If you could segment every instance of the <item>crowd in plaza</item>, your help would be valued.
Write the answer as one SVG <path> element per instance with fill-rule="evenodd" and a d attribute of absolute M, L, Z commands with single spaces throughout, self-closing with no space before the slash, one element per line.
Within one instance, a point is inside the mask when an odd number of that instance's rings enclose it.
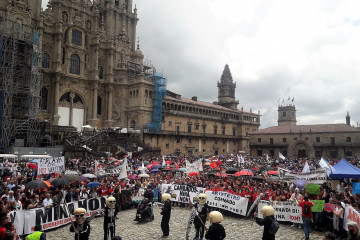
<path fill-rule="evenodd" d="M 171 157 L 165 159 L 168 165 L 152 173 L 149 167 L 148 177 L 130 177 L 142 172 L 142 162 L 154 162 L 162 164 L 163 158 L 128 158 L 129 178 L 118 179 L 118 175 L 107 175 L 100 178 L 88 178 L 82 177 L 78 180 L 62 185 L 43 188 L 26 188 L 26 184 L 36 179 L 47 180 L 51 185 L 52 180 L 62 177 L 63 173 L 57 173 L 46 175 L 38 176 L 36 168 L 26 163 L 19 163 L 11 166 L 7 160 L 2 163 L 0 194 L 0 239 L 19 239 L 13 222 L 11 223 L 8 215 L 11 211 L 56 207 L 65 201 L 70 202 L 99 197 L 113 196 L 116 200 L 116 211 L 124 210 L 135 206 L 131 199 L 140 188 L 149 189 L 159 188 L 159 199 L 161 199 L 161 184 L 184 184 L 203 188 L 213 191 L 222 191 L 243 197 L 248 198 L 248 209 L 258 199 L 270 201 L 290 202 L 301 206 L 304 199 L 315 200 L 323 200 L 336 206 L 334 211 L 327 211 L 312 213 L 308 216 L 311 220 L 311 228 L 318 231 L 334 233 L 337 239 L 360 239 L 359 225 L 351 226 L 347 232 L 343 227 L 345 204 L 349 204 L 360 213 L 360 194 L 352 194 L 352 185 L 348 178 L 341 180 L 336 188 L 332 188 L 328 182 L 320 185 L 320 194 L 316 195 L 307 194 L 303 189 L 299 189 L 294 183 L 279 180 L 267 174 L 269 170 L 276 171 L 278 167 L 284 168 L 300 173 L 306 161 L 313 170 L 321 167 L 318 165 L 319 159 L 280 159 L 250 158 L 239 164 L 237 157 L 225 156 L 218 157 L 207 157 L 217 164 L 211 166 L 203 159 L 204 172 L 190 176 L 182 171 L 179 175 L 179 169 L 186 167 L 186 160 L 193 162 L 200 158 L 194 157 Z M 95 173 L 94 159 L 67 159 L 65 168 L 65 172 L 76 172 L 80 175 Z M 245 176 L 239 177 L 225 171 L 235 168 L 250 170 L 254 176 Z M 102 159 L 98 159 L 106 164 L 120 164 L 119 162 Z M 236 215 L 224 210 L 212 208 L 221 212 L 225 215 Z M 360 162 L 355 158 L 348 161 L 355 166 Z M 306 224 L 294 224 L 293 227 L 308 228 Z M 186 207 L 190 204 L 172 202 L 181 207 Z M 90 182 L 99 182 L 93 187 L 89 187 Z M 309 237 L 308 233 L 309 229 L 305 229 L 305 237 Z M 329 240 L 334 237 L 328 234 Z M 335 160 L 329 163 L 336 164 Z M 253 212 L 250 216 L 254 216 Z"/>

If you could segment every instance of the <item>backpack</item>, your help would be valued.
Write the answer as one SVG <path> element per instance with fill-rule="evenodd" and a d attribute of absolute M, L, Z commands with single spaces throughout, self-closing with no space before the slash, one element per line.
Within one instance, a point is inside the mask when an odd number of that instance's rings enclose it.
<path fill-rule="evenodd" d="M 279 224 L 277 220 L 275 219 L 274 219 L 271 224 L 268 232 L 271 234 L 275 235 L 277 232 L 279 228 Z"/>
<path fill-rule="evenodd" d="M 310 215 L 311 213 L 311 208 L 309 204 L 304 204 L 304 214 L 306 215 Z"/>

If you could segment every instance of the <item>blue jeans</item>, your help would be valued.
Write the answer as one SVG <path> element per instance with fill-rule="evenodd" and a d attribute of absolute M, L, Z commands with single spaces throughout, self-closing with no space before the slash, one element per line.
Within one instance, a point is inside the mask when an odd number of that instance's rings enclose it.
<path fill-rule="evenodd" d="M 302 217 L 303 221 L 304 228 L 305 238 L 308 239 L 310 234 L 311 220 L 311 218 L 309 217 Z"/>

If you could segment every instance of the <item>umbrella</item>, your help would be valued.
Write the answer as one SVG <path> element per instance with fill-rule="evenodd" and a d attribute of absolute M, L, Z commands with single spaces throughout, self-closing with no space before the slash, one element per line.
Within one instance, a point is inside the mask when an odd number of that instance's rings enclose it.
<path fill-rule="evenodd" d="M 178 171 L 185 172 L 186 172 L 186 168 L 179 168 Z"/>
<path fill-rule="evenodd" d="M 157 165 L 153 166 L 153 169 L 157 169 L 161 167 L 161 165 Z"/>
<path fill-rule="evenodd" d="M 278 171 L 268 171 L 267 174 L 272 175 L 277 175 L 278 173 Z"/>
<path fill-rule="evenodd" d="M 59 178 L 52 180 L 51 184 L 54 186 L 66 185 L 70 183 L 70 180 L 68 178 L 62 177 L 64 178 Z"/>
<path fill-rule="evenodd" d="M 94 188 L 100 186 L 100 183 L 98 182 L 91 182 L 87 184 L 87 187 Z"/>
<path fill-rule="evenodd" d="M 238 172 L 237 172 L 233 175 L 237 177 L 240 176 L 254 176 L 254 174 L 249 170 L 246 169 L 242 170 Z"/>
<path fill-rule="evenodd" d="M 191 172 L 190 171 L 189 176 L 196 176 L 201 174 L 198 172 Z"/>
<path fill-rule="evenodd" d="M 81 176 L 88 178 L 95 178 L 97 177 L 93 174 L 87 173 L 88 174 L 84 174 Z"/>
<path fill-rule="evenodd" d="M 111 157 L 110 156 L 109 160 L 115 160 L 117 158 Z"/>
<path fill-rule="evenodd" d="M 173 162 L 169 161 L 165 161 L 166 164 L 171 164 Z"/>
<path fill-rule="evenodd" d="M 148 169 L 152 169 L 153 167 L 153 165 L 151 164 L 149 164 L 145 167 Z"/>
<path fill-rule="evenodd" d="M 222 173 L 218 172 L 214 175 L 216 176 L 226 178 L 227 176 L 227 174 L 226 173 Z"/>
<path fill-rule="evenodd" d="M 259 175 L 256 176 L 252 178 L 255 180 L 265 180 L 265 178 L 263 176 Z"/>
<path fill-rule="evenodd" d="M 35 180 L 28 182 L 25 186 L 26 189 L 30 189 L 32 188 L 36 189 L 41 188 L 46 188 L 48 187 L 46 183 L 40 180 Z"/>
<path fill-rule="evenodd" d="M 170 169 L 171 172 L 175 172 L 179 170 L 180 169 L 178 169 L 174 167 Z"/>
<path fill-rule="evenodd" d="M 54 180 L 58 178 L 51 178 L 47 180 L 49 183 L 52 183 L 53 179 Z"/>
<path fill-rule="evenodd" d="M 155 168 L 151 170 L 150 173 L 156 173 L 160 170 L 157 168 Z"/>
<path fill-rule="evenodd" d="M 150 176 L 147 174 L 140 174 L 139 177 L 149 178 Z"/>
<path fill-rule="evenodd" d="M 33 169 L 37 169 L 37 165 L 33 163 L 28 163 L 27 166 Z"/>
<path fill-rule="evenodd" d="M 235 173 L 239 170 L 235 168 L 230 168 L 226 170 L 226 173 L 234 174 Z"/>
<path fill-rule="evenodd" d="M 79 181 L 80 180 L 80 176 L 77 174 L 68 174 L 70 173 L 66 174 L 65 173 L 64 177 L 72 181 Z"/>
<path fill-rule="evenodd" d="M 273 168 L 269 165 L 268 164 L 265 168 L 266 171 L 273 170 Z"/>
<path fill-rule="evenodd" d="M 135 174 L 132 175 L 128 178 L 131 180 L 135 180 L 137 177 L 137 175 Z"/>
<path fill-rule="evenodd" d="M 151 161 L 153 162 L 151 163 L 153 166 L 158 165 L 160 165 L 160 163 L 155 161 Z"/>
<path fill-rule="evenodd" d="M 30 162 L 34 163 L 38 163 L 38 159 L 34 159 Z"/>
<path fill-rule="evenodd" d="M 161 170 L 161 171 L 166 172 L 167 171 L 171 171 L 168 169 L 164 168 L 162 169 Z M 176 170 L 175 169 L 175 171 L 176 171 Z"/>
<path fill-rule="evenodd" d="M 144 165 L 147 165 L 151 163 L 148 161 L 143 161 Z"/>
<path fill-rule="evenodd" d="M 48 181 L 43 181 L 47 186 L 48 188 L 52 186 Z"/>

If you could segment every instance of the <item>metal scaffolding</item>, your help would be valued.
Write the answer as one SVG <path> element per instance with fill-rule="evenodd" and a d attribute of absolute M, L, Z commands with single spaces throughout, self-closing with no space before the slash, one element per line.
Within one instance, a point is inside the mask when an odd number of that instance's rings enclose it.
<path fill-rule="evenodd" d="M 0 19 L 0 115 L 0 150 L 8 147 L 14 144 L 16 139 L 20 139 L 21 145 L 29 147 L 37 146 L 40 135 L 40 123 L 38 120 L 41 80 L 41 75 L 39 61 L 41 54 L 41 39 L 40 34 L 36 29 L 26 26 L 22 26 L 17 23 L 4 19 Z"/>

